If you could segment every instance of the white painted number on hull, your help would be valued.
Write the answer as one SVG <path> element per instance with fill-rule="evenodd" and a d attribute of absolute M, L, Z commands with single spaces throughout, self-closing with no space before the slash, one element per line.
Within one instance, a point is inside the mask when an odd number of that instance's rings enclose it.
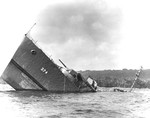
<path fill-rule="evenodd" d="M 48 74 L 48 71 L 43 67 L 42 66 L 41 70 L 44 74 Z"/>

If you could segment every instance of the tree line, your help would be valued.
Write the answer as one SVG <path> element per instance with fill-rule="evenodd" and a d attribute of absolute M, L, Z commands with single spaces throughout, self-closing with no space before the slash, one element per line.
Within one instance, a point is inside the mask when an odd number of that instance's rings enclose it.
<path fill-rule="evenodd" d="M 129 69 L 131 70 L 124 69 L 122 70 L 111 70 L 95 71 L 88 70 L 84 71 L 80 71 L 80 72 L 85 78 L 89 76 L 90 76 L 96 80 L 98 84 L 98 86 L 103 87 L 127 87 L 127 88 L 131 87 L 132 84 L 136 76 L 136 72 L 139 70 L 135 70 Z M 136 88 L 150 88 L 150 69 L 147 69 L 142 71 L 140 76 L 138 80 L 137 78 L 135 85 L 133 86 Z"/>

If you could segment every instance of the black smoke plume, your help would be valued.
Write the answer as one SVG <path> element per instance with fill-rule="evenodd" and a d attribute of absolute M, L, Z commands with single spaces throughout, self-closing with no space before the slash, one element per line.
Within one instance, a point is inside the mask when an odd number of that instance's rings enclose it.
<path fill-rule="evenodd" d="M 60 58 L 70 66 L 76 69 L 94 69 L 111 68 L 114 64 L 114 58 L 113 51 L 115 45 L 118 41 L 118 33 L 117 33 L 120 21 L 120 13 L 115 9 L 109 9 L 105 3 L 101 2 L 96 2 L 87 1 L 83 2 L 76 2 L 62 3 L 48 6 L 44 11 L 42 11 L 38 17 L 36 29 L 34 32 L 34 36 L 37 40 L 43 44 L 46 50 L 56 58 Z"/>

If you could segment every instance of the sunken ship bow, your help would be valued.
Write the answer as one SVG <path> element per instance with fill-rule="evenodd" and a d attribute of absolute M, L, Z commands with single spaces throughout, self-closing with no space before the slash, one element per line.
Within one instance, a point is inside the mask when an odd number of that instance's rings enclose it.
<path fill-rule="evenodd" d="M 60 59 L 60 61 L 65 67 L 58 66 L 58 65 L 54 63 L 54 61 L 45 54 L 37 45 L 35 41 L 26 35 L 12 58 L 4 71 L 1 76 L 3 80 L 16 90 L 39 90 L 43 91 L 60 92 L 96 92 L 97 90 L 97 84 L 95 80 L 90 77 L 86 78 L 85 78 L 79 73 L 71 69 L 68 69 Z"/>

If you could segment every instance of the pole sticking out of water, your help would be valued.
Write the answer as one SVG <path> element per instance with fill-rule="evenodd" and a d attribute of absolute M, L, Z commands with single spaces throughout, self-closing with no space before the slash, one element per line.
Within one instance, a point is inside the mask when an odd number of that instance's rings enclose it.
<path fill-rule="evenodd" d="M 142 65 L 140 69 L 136 74 L 136 76 L 131 87 L 129 91 L 130 93 L 133 89 L 134 85 L 136 81 L 140 76 L 141 72 L 143 68 Z"/>

